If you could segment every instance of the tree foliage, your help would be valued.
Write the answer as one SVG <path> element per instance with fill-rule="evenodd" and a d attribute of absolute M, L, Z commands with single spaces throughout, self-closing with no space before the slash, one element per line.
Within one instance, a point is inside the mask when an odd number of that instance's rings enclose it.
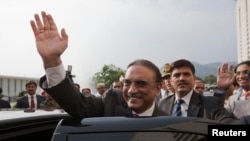
<path fill-rule="evenodd" d="M 108 65 L 104 65 L 101 71 L 94 74 L 93 78 L 93 82 L 94 80 L 95 84 L 100 83 L 105 83 L 106 87 L 110 87 L 115 80 L 119 80 L 121 76 L 124 76 L 125 72 L 125 70 L 120 69 L 122 68 L 117 67 L 112 64 Z"/>
<path fill-rule="evenodd" d="M 204 80 L 206 84 L 211 84 L 209 85 L 213 84 L 216 84 L 217 79 L 216 76 L 215 76 L 211 74 L 206 76 L 205 76 Z"/>

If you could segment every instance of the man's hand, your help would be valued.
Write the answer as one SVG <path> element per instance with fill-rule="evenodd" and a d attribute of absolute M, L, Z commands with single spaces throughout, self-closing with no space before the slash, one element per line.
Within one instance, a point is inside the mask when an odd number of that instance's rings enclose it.
<path fill-rule="evenodd" d="M 62 62 L 60 57 L 63 53 L 67 47 L 68 43 L 68 36 L 65 31 L 65 29 L 61 29 L 61 37 L 57 29 L 57 27 L 54 21 L 52 16 L 49 14 L 45 14 L 47 13 L 43 11 L 41 12 L 43 23 L 41 20 L 38 14 L 34 15 L 35 20 L 31 20 L 30 22 L 34 35 L 35 35 L 36 45 L 38 52 L 42 58 L 44 65 L 45 69 L 48 68 L 57 66 L 61 64 Z"/>
<path fill-rule="evenodd" d="M 247 100 L 248 100 L 250 95 L 250 91 L 246 91 L 248 92 L 243 92 L 244 99 Z"/>
<path fill-rule="evenodd" d="M 230 65 L 227 63 L 223 63 L 219 68 L 218 66 L 217 75 L 217 88 L 220 90 L 226 91 L 233 83 L 235 80 L 235 76 L 233 74 L 233 65 L 228 66 Z"/>

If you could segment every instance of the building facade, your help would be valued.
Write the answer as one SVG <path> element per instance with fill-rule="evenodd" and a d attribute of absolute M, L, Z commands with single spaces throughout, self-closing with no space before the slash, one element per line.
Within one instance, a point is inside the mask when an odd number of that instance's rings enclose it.
<path fill-rule="evenodd" d="M 241 62 L 246 60 L 250 60 L 250 23 L 250 1 L 248 0 L 235 0 L 236 4 L 236 17 L 237 35 L 237 46 L 238 58 L 238 62 Z"/>

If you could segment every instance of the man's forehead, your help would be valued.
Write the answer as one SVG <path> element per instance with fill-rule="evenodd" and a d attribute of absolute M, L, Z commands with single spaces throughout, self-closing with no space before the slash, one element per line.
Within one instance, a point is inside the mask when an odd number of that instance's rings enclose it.
<path fill-rule="evenodd" d="M 153 72 L 153 70 L 145 66 L 140 64 L 135 64 L 137 65 L 133 65 L 128 68 L 125 74 L 126 75 L 131 74 L 129 73 L 143 72 Z"/>

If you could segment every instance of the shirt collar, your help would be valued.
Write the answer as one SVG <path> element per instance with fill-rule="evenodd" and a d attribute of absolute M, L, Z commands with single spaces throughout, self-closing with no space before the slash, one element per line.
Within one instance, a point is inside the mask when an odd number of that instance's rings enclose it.
<path fill-rule="evenodd" d="M 181 98 L 182 99 L 183 99 L 186 104 L 189 105 L 190 100 L 193 92 L 193 90 L 191 90 L 188 94 Z M 176 102 L 178 98 L 179 97 L 175 96 L 175 104 Z"/>
<path fill-rule="evenodd" d="M 136 115 L 141 116 L 143 117 L 144 116 L 152 116 L 153 114 L 153 113 L 155 106 L 155 102 L 154 102 L 151 107 L 142 113 Z M 136 114 L 136 112 L 132 111 L 133 114 Z"/>
<path fill-rule="evenodd" d="M 36 97 L 36 94 L 31 95 L 34 97 Z M 29 99 L 31 96 L 29 93 L 28 95 Z"/>

